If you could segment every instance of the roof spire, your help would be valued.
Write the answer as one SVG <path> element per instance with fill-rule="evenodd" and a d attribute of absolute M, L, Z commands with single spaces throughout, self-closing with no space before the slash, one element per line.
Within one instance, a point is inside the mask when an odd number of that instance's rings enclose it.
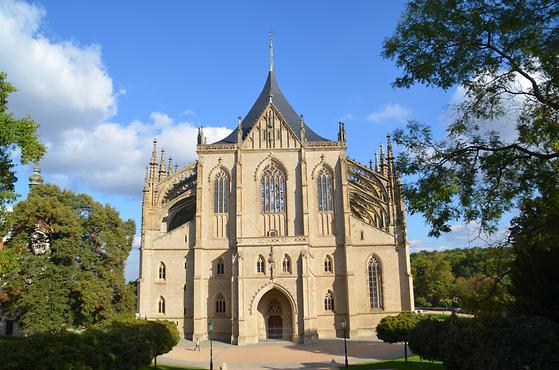
<path fill-rule="evenodd" d="M 32 174 L 29 178 L 29 184 L 28 184 L 30 189 L 38 185 L 43 184 L 43 178 L 41 174 L 41 169 L 39 165 L 39 163 L 35 163 Z"/>
<path fill-rule="evenodd" d="M 273 33 L 271 32 L 269 32 L 269 39 L 270 57 L 270 72 L 274 73 L 273 72 Z"/>

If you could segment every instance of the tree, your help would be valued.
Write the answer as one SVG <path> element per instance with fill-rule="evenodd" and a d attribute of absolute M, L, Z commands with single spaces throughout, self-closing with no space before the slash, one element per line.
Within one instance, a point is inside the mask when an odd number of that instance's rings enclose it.
<path fill-rule="evenodd" d="M 98 324 L 121 315 L 133 315 L 133 297 L 124 280 L 124 263 L 129 253 L 135 230 L 133 220 L 122 221 L 117 211 L 107 205 L 103 206 L 84 194 L 79 195 L 67 190 L 61 190 L 53 185 L 40 185 L 31 190 L 27 199 L 17 204 L 9 216 L 11 235 L 6 248 L 17 253 L 19 269 L 0 277 L 0 308 L 17 317 L 25 330 L 36 332 L 56 331 L 71 327 L 82 327 Z"/>
<path fill-rule="evenodd" d="M 521 207 L 521 214 L 513 220 L 512 237 L 515 256 L 512 267 L 513 294 L 517 298 L 514 307 L 516 312 L 525 315 L 539 315 L 559 323 L 559 234 L 557 230 L 559 223 L 559 195 L 548 193 L 532 200 L 526 200 Z"/>
<path fill-rule="evenodd" d="M 148 327 L 151 332 L 151 336 L 154 340 L 154 368 L 157 368 L 157 356 L 164 354 L 172 350 L 173 347 L 177 345 L 180 340 L 180 335 L 177 328 L 176 324 L 172 322 L 167 320 L 161 321 L 148 321 Z"/>
<path fill-rule="evenodd" d="M 406 363 L 408 358 L 407 353 L 407 344 L 409 340 L 409 336 L 411 332 L 420 321 L 424 319 L 423 315 L 402 312 L 396 316 L 387 316 L 383 318 L 376 328 L 377 337 L 385 342 L 392 343 L 397 343 L 404 342 L 405 358 Z"/>
<path fill-rule="evenodd" d="M 430 235 L 437 236 L 450 230 L 451 223 L 460 220 L 467 222 L 477 220 L 484 231 L 495 231 L 499 219 L 525 199 L 529 199 L 542 192 L 557 191 L 559 156 L 559 64 L 556 59 L 559 54 L 559 2 L 549 0 L 411 0 L 399 21 L 395 33 L 384 42 L 383 56 L 394 59 L 403 72 L 394 82 L 394 86 L 408 88 L 417 83 L 448 89 L 459 85 L 464 91 L 463 103 L 457 104 L 453 121 L 447 129 L 447 139 L 436 142 L 429 127 L 415 122 L 409 123 L 406 130 L 397 130 L 395 140 L 407 150 L 398 158 L 398 168 L 404 175 L 412 175 L 413 181 L 403 185 L 411 213 L 422 213 L 430 227 Z M 491 129 L 496 121 L 506 122 L 512 132 L 511 139 Z"/>
<path fill-rule="evenodd" d="M 28 116 L 18 119 L 14 118 L 13 114 L 8 112 L 8 98 L 10 94 L 16 91 L 15 87 L 8 82 L 6 73 L 0 72 L 0 235 L 5 236 L 7 232 L 5 223 L 6 219 L 6 206 L 17 198 L 14 189 L 14 185 L 17 180 L 14 170 L 14 153 L 19 150 L 20 152 L 19 160 L 21 164 L 25 164 L 38 161 L 46 151 L 46 147 L 38 140 L 36 132 L 38 125 Z"/>

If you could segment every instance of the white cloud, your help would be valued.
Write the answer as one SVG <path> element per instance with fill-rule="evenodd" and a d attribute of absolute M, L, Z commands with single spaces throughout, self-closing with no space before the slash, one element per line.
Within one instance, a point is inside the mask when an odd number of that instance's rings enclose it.
<path fill-rule="evenodd" d="M 368 120 L 375 123 L 379 123 L 387 121 L 395 121 L 401 123 L 406 122 L 409 117 L 411 112 L 406 108 L 399 104 L 390 104 L 385 106 L 382 110 L 368 114 Z"/>
<path fill-rule="evenodd" d="M 113 90 L 113 83 L 102 63 L 100 46 L 95 44 L 84 46 L 77 45 L 70 41 L 53 42 L 40 33 L 40 27 L 46 13 L 42 7 L 18 1 L 6 0 L 0 2 L 0 69 L 8 73 L 8 80 L 18 88 L 17 92 L 10 96 L 9 104 L 11 110 L 17 115 L 30 114 L 41 125 L 40 132 L 43 137 L 53 138 L 63 130 L 72 127 L 88 127 L 113 116 L 117 109 L 116 95 Z"/>
<path fill-rule="evenodd" d="M 167 159 L 170 154 L 174 163 L 182 167 L 193 161 L 196 157 L 195 149 L 196 145 L 197 127 L 188 122 L 174 123 L 170 117 L 160 112 L 151 113 L 152 122 L 144 123 L 136 121 L 125 127 L 112 123 L 101 123 L 91 130 L 79 128 L 66 131 L 58 144 L 51 147 L 44 161 L 45 172 L 53 175 L 64 174 L 71 174 L 77 183 L 95 190 L 114 193 L 139 196 L 143 185 L 144 168 L 151 156 L 153 138 L 158 138 L 158 148 L 165 148 Z M 208 142 L 216 141 L 228 135 L 231 130 L 223 127 L 206 127 L 205 132 Z"/>
<path fill-rule="evenodd" d="M 112 79 L 102 62 L 101 47 L 97 45 L 81 46 L 69 41 L 52 41 L 41 33 L 41 25 L 47 13 L 41 6 L 11 0 L 0 0 L 0 70 L 8 72 L 8 80 L 19 89 L 9 99 L 10 110 L 19 116 L 29 113 L 40 125 L 39 134 L 49 149 L 42 163 L 46 177 L 60 185 L 78 187 L 80 191 L 88 189 L 111 193 L 140 196 L 143 183 L 144 166 L 150 158 L 152 138 L 157 137 L 160 143 L 181 167 L 196 159 L 195 148 L 198 124 L 194 124 L 187 120 L 176 122 L 163 112 L 152 112 L 149 122 L 134 121 L 125 125 L 109 121 L 117 112 L 118 97 L 126 92 L 123 88 L 115 93 Z M 206 127 L 205 132 L 209 142 L 216 141 L 226 136 L 231 131 L 223 127 Z M 188 110 L 186 119 L 197 115 Z"/>

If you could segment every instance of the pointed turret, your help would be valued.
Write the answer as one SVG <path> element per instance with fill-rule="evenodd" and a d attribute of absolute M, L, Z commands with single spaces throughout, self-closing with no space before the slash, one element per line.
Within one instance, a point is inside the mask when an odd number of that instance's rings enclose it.
<path fill-rule="evenodd" d="M 346 141 L 346 137 L 345 126 L 344 122 L 339 122 L 338 140 L 339 141 L 345 142 Z"/>
<path fill-rule="evenodd" d="M 387 176 L 386 158 L 385 157 L 383 144 L 380 144 L 380 171 L 383 176 Z"/>
<path fill-rule="evenodd" d="M 242 121 L 241 116 L 238 116 L 237 121 L 237 143 L 242 143 L 242 136 L 243 132 L 242 127 Z"/>
<path fill-rule="evenodd" d="M 374 156 L 374 166 L 375 172 L 379 173 L 379 167 L 378 152 L 375 151 Z"/>
<path fill-rule="evenodd" d="M 206 144 L 206 139 L 204 133 L 203 127 L 199 127 L 198 130 L 197 143 L 198 145 L 202 145 Z"/>
<path fill-rule="evenodd" d="M 153 148 L 152 153 L 151 160 L 149 164 L 150 168 L 150 175 L 149 173 L 150 184 L 154 184 L 157 179 L 156 172 L 157 174 L 157 164 L 158 166 L 157 159 L 157 139 L 153 138 Z"/>
<path fill-rule="evenodd" d="M 391 182 L 392 180 L 395 184 L 394 171 L 394 157 L 391 143 L 391 139 L 390 134 L 387 134 L 387 161 L 388 177 L 389 175 Z"/>
<path fill-rule="evenodd" d="M 169 156 L 167 168 L 167 172 L 166 175 L 168 176 L 172 174 L 173 174 L 172 158 L 173 157 Z"/>
<path fill-rule="evenodd" d="M 161 154 L 159 166 L 159 173 L 158 180 L 160 181 L 164 180 L 164 179 L 166 175 L 165 154 L 165 150 L 163 147 L 161 150 Z"/>
<path fill-rule="evenodd" d="M 30 190 L 36 186 L 39 185 L 43 184 L 44 180 L 41 174 L 41 169 L 38 163 L 37 162 L 34 166 L 33 172 L 31 176 L 29 178 L 29 188 Z"/>

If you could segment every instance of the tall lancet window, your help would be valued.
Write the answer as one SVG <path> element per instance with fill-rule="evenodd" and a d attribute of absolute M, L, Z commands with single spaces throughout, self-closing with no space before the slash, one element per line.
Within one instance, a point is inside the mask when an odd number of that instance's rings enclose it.
<path fill-rule="evenodd" d="M 261 179 L 261 184 L 260 188 L 261 194 L 261 206 L 262 213 L 281 213 L 285 212 L 286 204 L 286 193 L 285 176 L 283 172 L 275 162 L 271 162 L 264 168 Z"/>
<path fill-rule="evenodd" d="M 318 211 L 324 212 L 333 211 L 333 195 L 332 176 L 331 172 L 324 168 L 318 173 L 317 180 L 318 206 Z"/>
<path fill-rule="evenodd" d="M 370 309 L 382 309 L 382 289 L 381 272 L 381 268 L 378 259 L 375 257 L 371 257 L 368 263 L 368 281 L 369 285 L 370 305 Z"/>
<path fill-rule="evenodd" d="M 214 178 L 214 195 L 214 213 L 228 213 L 229 199 L 229 178 L 225 171 L 221 170 Z"/>

